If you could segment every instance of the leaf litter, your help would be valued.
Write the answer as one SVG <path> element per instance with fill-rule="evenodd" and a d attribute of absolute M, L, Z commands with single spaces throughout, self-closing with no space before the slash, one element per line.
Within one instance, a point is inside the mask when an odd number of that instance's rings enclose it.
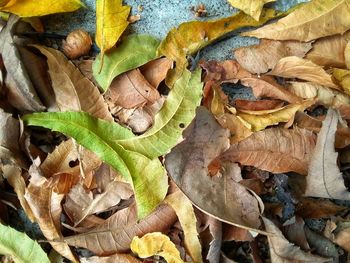
<path fill-rule="evenodd" d="M 349 214 L 350 160 L 350 114 L 349 21 L 350 3 L 346 0 L 312 0 L 282 12 L 270 8 L 272 0 L 246 1 L 227 0 L 232 6 L 241 10 L 229 17 L 201 18 L 181 24 L 171 30 L 163 40 L 147 35 L 129 34 L 130 8 L 121 1 L 98 0 L 96 11 L 96 44 L 101 52 L 91 51 L 84 57 L 71 60 L 63 53 L 65 41 L 55 46 L 33 35 L 44 32 L 40 16 L 74 11 L 84 6 L 80 0 L 55 2 L 48 0 L 40 0 L 40 4 L 33 0 L 0 0 L 0 108 L 0 253 L 4 262 L 47 262 L 56 256 L 75 262 L 211 262 L 349 262 L 350 218 Z M 228 60 L 195 61 L 191 56 L 238 29 L 246 32 L 241 35 L 262 38 L 258 45 L 238 47 Z M 40 239 L 10 217 L 21 213 L 40 228 Z M 71 49 L 90 50 L 92 43 L 75 32 Z M 251 97 L 232 97 L 239 87 L 252 92 Z"/>

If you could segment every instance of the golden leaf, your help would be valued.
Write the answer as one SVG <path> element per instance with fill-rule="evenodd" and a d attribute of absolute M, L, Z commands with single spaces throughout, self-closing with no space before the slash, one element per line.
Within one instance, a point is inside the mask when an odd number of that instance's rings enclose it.
<path fill-rule="evenodd" d="M 350 95 L 350 71 L 348 70 L 346 70 L 334 68 L 333 71 L 333 76 L 339 83 L 342 88 L 343 91 L 348 95 Z"/>
<path fill-rule="evenodd" d="M 276 1 L 276 0 L 229 0 L 228 1 L 232 6 L 241 10 L 245 13 L 249 15 L 255 19 L 255 20 L 259 21 L 260 17 L 264 4 Z"/>

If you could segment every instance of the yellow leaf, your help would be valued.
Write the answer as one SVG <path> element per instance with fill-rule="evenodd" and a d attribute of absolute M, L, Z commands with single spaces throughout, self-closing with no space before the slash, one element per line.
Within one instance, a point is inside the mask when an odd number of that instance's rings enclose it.
<path fill-rule="evenodd" d="M 96 43 L 101 50 L 101 56 L 103 62 L 103 57 L 105 52 L 113 47 L 117 42 L 120 37 L 127 27 L 129 23 L 127 20 L 130 12 L 130 6 L 122 6 L 122 0 L 96 0 Z M 102 68 L 103 63 L 101 63 Z"/>
<path fill-rule="evenodd" d="M 255 20 L 259 21 L 259 20 L 264 4 L 275 1 L 277 0 L 228 0 L 228 1 L 232 6 L 241 10 L 245 13 L 249 15 L 255 19 Z"/>
<path fill-rule="evenodd" d="M 344 92 L 348 95 L 350 95 L 350 71 L 348 70 L 346 70 L 334 68 L 333 71 L 333 77 L 338 81 Z"/>
<path fill-rule="evenodd" d="M 180 256 L 180 254 L 175 245 L 170 240 L 167 236 L 163 234 L 158 232 L 153 232 L 155 233 L 150 233 L 145 235 L 141 238 L 135 236 L 132 241 L 130 246 L 131 250 L 141 258 L 146 258 L 151 257 L 157 255 L 162 257 L 169 263 L 184 263 Z"/>
<path fill-rule="evenodd" d="M 350 28 L 350 5 L 349 0 L 314 0 L 310 2 L 302 5 L 293 12 L 287 16 L 274 23 L 252 31 L 241 34 L 245 36 L 278 40 L 290 40 L 309 41 L 323 37 L 338 34 L 342 34 Z"/>
<path fill-rule="evenodd" d="M 29 17 L 42 16 L 57 13 L 67 12 L 71 12 L 76 10 L 83 6 L 83 3 L 79 0 L 59 0 L 61 1 L 53 0 L 15 0 L 17 1 L 10 0 L 4 7 L 0 7 L 0 11 L 3 11 L 15 14 L 21 17 Z"/>
<path fill-rule="evenodd" d="M 157 52 L 159 56 L 163 55 L 176 62 L 176 68 L 170 71 L 167 80 L 167 84 L 171 87 L 174 82 L 180 77 L 187 66 L 187 56 L 193 54 L 202 48 L 210 44 L 222 36 L 232 31 L 242 27 L 251 26 L 258 26 L 283 14 L 271 9 L 264 9 L 261 15 L 260 21 L 257 21 L 242 12 L 229 17 L 210 21 L 195 21 L 183 23 L 177 28 L 172 29 L 161 43 Z"/>
<path fill-rule="evenodd" d="M 185 235 L 185 245 L 187 250 L 193 261 L 193 262 L 200 263 L 202 262 L 201 244 L 198 238 L 198 235 L 196 223 L 197 222 L 196 218 L 192 204 L 188 198 L 179 190 L 174 193 L 166 197 L 165 202 L 169 204 L 175 211 L 177 215 Z"/>

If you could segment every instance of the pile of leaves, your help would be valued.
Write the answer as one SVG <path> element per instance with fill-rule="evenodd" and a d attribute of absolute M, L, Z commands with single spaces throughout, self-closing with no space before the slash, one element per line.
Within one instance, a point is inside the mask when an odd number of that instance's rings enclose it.
<path fill-rule="evenodd" d="M 38 17 L 61 12 L 73 12 L 84 5 L 78 0 L 0 0 L 0 130 L 0 253 L 4 262 L 138 262 L 274 262 L 346 262 L 350 260 L 349 170 L 350 148 L 350 0 L 312 0 L 284 12 L 262 7 L 273 0 L 228 0 L 233 6 L 242 10 L 232 16 L 215 20 L 196 20 L 184 23 L 172 29 L 162 41 L 148 35 L 128 35 L 124 33 L 130 22 L 138 20 L 129 16 L 130 7 L 123 5 L 121 0 L 96 0 L 96 44 L 100 50 L 96 57 L 92 52 L 80 58 L 70 59 L 63 53 L 65 41 L 52 46 L 52 35 L 46 33 Z M 262 39 L 258 45 L 242 47 L 233 51 L 235 59 L 223 61 L 198 61 L 197 52 L 231 32 L 246 27 L 256 27 L 241 35 Z M 15 222 L 22 210 L 33 227 L 39 226 L 42 236 L 36 236 Z M 230 94 L 243 85 L 251 95 L 250 100 L 228 97 L 223 90 L 228 90 Z M 78 41 L 78 51 L 91 45 L 87 37 Z"/>

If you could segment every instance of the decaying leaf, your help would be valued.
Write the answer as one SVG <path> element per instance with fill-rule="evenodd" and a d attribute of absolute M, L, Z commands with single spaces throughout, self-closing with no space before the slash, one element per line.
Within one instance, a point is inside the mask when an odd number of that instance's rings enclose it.
<path fill-rule="evenodd" d="M 269 70 L 275 67 L 278 61 L 284 57 L 295 56 L 302 58 L 312 49 L 312 43 L 303 43 L 296 41 L 278 41 L 263 39 L 260 44 L 246 47 L 240 47 L 234 51 L 234 55 L 237 60 L 241 66 L 247 70 L 252 73 L 258 74 L 265 73 Z"/>
<path fill-rule="evenodd" d="M 105 52 L 112 48 L 117 42 L 122 34 L 129 24 L 128 19 L 131 7 L 122 5 L 122 0 L 96 0 L 96 43 L 101 50 L 101 69 L 103 65 L 103 60 Z"/>
<path fill-rule="evenodd" d="M 279 263 L 308 262 L 329 262 L 329 259 L 314 255 L 310 253 L 305 252 L 298 247 L 291 243 L 284 237 L 282 233 L 273 222 L 268 219 L 263 217 L 264 224 L 266 229 L 270 234 L 268 238 L 270 249 L 270 255 L 272 263 Z"/>
<path fill-rule="evenodd" d="M 333 71 L 333 76 L 339 83 L 343 91 L 348 95 L 350 95 L 350 71 L 348 70 L 346 70 L 334 68 Z"/>
<path fill-rule="evenodd" d="M 213 238 L 209 245 L 210 245 L 208 253 L 206 259 L 211 263 L 218 263 L 220 262 L 221 248 L 222 243 L 223 227 L 222 228 L 223 223 L 220 221 L 212 217 L 208 216 L 209 218 L 208 217 L 209 230 Z"/>
<path fill-rule="evenodd" d="M 336 153 L 334 147 L 335 139 L 335 135 L 339 118 L 339 114 L 335 111 L 329 108 L 326 118 L 323 123 L 322 127 L 317 139 L 317 143 L 310 162 L 307 179 L 307 184 L 305 192 L 305 196 L 310 196 L 346 200 L 350 200 L 350 194 L 344 184 L 344 181 L 341 173 L 338 167 L 337 162 L 338 153 Z"/>
<path fill-rule="evenodd" d="M 337 85 L 332 81 L 332 77 L 321 67 L 308 60 L 300 58 L 295 56 L 287 57 L 281 59 L 276 65 L 273 70 L 268 73 L 270 75 L 277 76 L 285 78 L 296 78 L 304 80 L 329 87 L 339 89 Z"/>
<path fill-rule="evenodd" d="M 142 262 L 131 255 L 127 254 L 115 254 L 107 257 L 101 257 L 95 256 L 87 258 L 80 258 L 80 261 L 83 263 L 116 263 L 114 262 L 123 263 L 140 263 Z"/>
<path fill-rule="evenodd" d="M 228 0 L 229 2 L 232 6 L 241 10 L 252 17 L 257 21 L 259 21 L 261 13 L 263 9 L 264 4 L 276 1 L 274 0 Z"/>
<path fill-rule="evenodd" d="M 96 80 L 101 87 L 104 92 L 108 89 L 114 78 L 118 76 L 123 73 L 143 65 L 157 57 L 156 54 L 157 47 L 159 46 L 159 41 L 153 37 L 148 35 L 132 35 L 125 38 L 117 48 L 114 48 L 104 55 L 103 66 L 101 70 L 101 54 L 97 57 L 93 65 L 93 73 Z"/>
<path fill-rule="evenodd" d="M 327 1 L 323 0 L 314 0 L 300 6 L 287 16 L 272 24 L 267 25 L 261 28 L 241 34 L 245 36 L 278 40 L 288 40 L 309 41 L 323 37 L 338 34 L 342 34 L 350 28 L 350 19 L 348 15 L 350 11 L 350 7 L 347 0 L 331 0 Z"/>
<path fill-rule="evenodd" d="M 236 99 L 234 102 L 234 106 L 237 110 L 248 111 L 260 111 L 271 110 L 275 109 L 280 108 L 284 105 L 283 101 L 279 100 L 246 100 Z"/>
<path fill-rule="evenodd" d="M 169 69 L 173 67 L 173 62 L 170 60 L 166 58 L 160 58 L 149 62 L 141 67 L 140 66 L 140 70 L 142 74 L 149 83 L 156 89 L 159 85 L 165 78 Z"/>
<path fill-rule="evenodd" d="M 130 246 L 132 251 L 136 254 L 141 258 L 148 258 L 154 256 L 160 256 L 164 258 L 168 263 L 184 263 L 180 256 L 180 254 L 175 245 L 175 244 L 170 241 L 169 237 L 161 233 L 155 232 L 147 234 L 141 238 L 137 237 L 134 237 Z"/>
<path fill-rule="evenodd" d="M 312 218 L 317 219 L 324 218 L 328 218 L 338 213 L 347 209 L 346 207 L 340 206 L 328 200 L 319 199 L 307 198 L 302 198 L 298 204 L 296 213 L 304 218 Z"/>
<path fill-rule="evenodd" d="M 341 222 L 337 222 L 337 226 L 336 228 L 333 232 L 334 238 L 332 238 L 333 242 L 334 242 L 349 252 L 350 250 L 350 244 L 349 246 L 350 238 L 350 225 L 348 221 L 339 221 Z"/>
<path fill-rule="evenodd" d="M 244 165 L 254 166 L 254 167 L 274 173 L 283 173 L 293 171 L 305 175 L 307 174 L 310 159 L 315 146 L 316 138 L 312 132 L 302 129 L 295 129 L 272 128 L 255 133 L 246 139 L 238 143 L 234 144 L 225 152 L 218 157 L 219 160 L 224 161 L 238 162 Z"/>
<path fill-rule="evenodd" d="M 228 166 L 223 177 L 209 177 L 207 167 L 212 160 L 222 152 L 229 147 L 228 131 L 220 126 L 212 115 L 204 108 L 198 108 L 196 117 L 184 134 L 185 140 L 173 148 L 170 154 L 166 155 L 165 165 L 169 175 L 186 196 L 190 199 L 195 206 L 214 217 L 230 224 L 236 225 L 247 228 L 258 228 L 260 224 L 259 220 L 260 210 L 260 201 L 243 186 L 238 183 L 240 175 L 240 170 L 238 166 Z"/>
<path fill-rule="evenodd" d="M 124 253 L 129 251 L 131 242 L 134 236 L 141 236 L 151 232 L 165 232 L 176 222 L 177 217 L 174 211 L 170 206 L 162 204 L 151 214 L 137 223 L 136 208 L 134 204 L 127 208 L 120 210 L 109 218 L 102 224 L 87 232 L 74 236 L 66 237 L 65 240 L 69 245 L 86 248 L 100 256 L 112 255 L 116 253 Z"/>

